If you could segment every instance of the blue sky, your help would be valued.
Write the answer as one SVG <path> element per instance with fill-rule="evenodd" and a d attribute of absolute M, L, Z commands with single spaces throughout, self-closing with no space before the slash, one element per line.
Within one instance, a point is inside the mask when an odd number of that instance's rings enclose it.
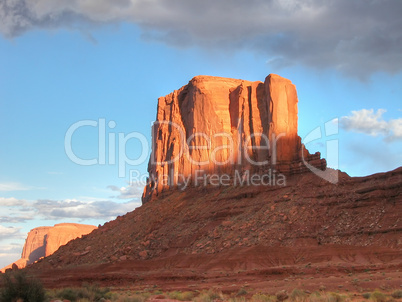
<path fill-rule="evenodd" d="M 82 166 L 75 163 L 66 155 L 64 141 L 68 128 L 81 121 L 91 121 L 99 126 L 105 120 L 106 151 L 110 144 L 109 135 L 116 138 L 115 152 L 119 153 L 118 138 L 136 132 L 144 135 L 150 146 L 150 128 L 156 114 L 157 98 L 183 86 L 195 75 L 209 75 L 262 81 L 270 73 L 276 73 L 291 80 L 297 86 L 299 101 L 299 135 L 303 138 L 316 128 L 338 118 L 339 132 L 331 138 L 339 141 L 338 159 L 330 164 L 354 177 L 395 169 L 402 164 L 402 22 L 399 16 L 402 6 L 400 1 L 337 1 L 328 1 L 325 6 L 319 1 L 249 1 L 246 5 L 240 1 L 139 1 L 132 0 L 112 1 L 85 0 L 80 2 L 39 0 L 34 2 L 6 0 L 0 4 L 0 200 L 0 268 L 19 258 L 26 233 L 34 227 L 64 222 L 75 222 L 99 225 L 140 205 L 141 185 L 128 186 L 129 175 L 119 177 L 117 164 L 110 163 L 108 150 L 105 164 Z M 84 159 L 98 158 L 98 127 L 85 126 L 78 129 L 72 136 L 73 152 Z M 127 157 L 137 159 L 144 149 L 139 140 L 131 139 L 126 144 Z M 321 151 L 325 158 L 327 137 L 307 144 L 310 152 Z M 147 161 L 126 169 L 146 175 Z"/>

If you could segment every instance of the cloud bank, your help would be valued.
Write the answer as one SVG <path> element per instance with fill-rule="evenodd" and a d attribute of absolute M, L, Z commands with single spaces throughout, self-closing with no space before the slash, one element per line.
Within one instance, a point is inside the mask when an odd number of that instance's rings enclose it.
<path fill-rule="evenodd" d="M 341 127 L 347 131 L 352 131 L 366 134 L 372 136 L 383 136 L 387 142 L 402 140 L 402 118 L 396 119 L 392 119 L 388 121 L 384 120 L 382 116 L 387 111 L 384 109 L 378 109 L 376 112 L 372 109 L 363 109 L 356 111 L 352 111 L 352 115 L 343 117 L 339 119 L 339 123 Z"/>
<path fill-rule="evenodd" d="M 6 37 L 14 37 L 31 30 L 69 28 L 84 30 L 102 24 L 129 22 L 137 25 L 142 29 L 144 38 L 158 41 L 178 47 L 195 46 L 210 48 L 237 50 L 246 49 L 259 53 L 267 57 L 267 61 L 277 67 L 283 67 L 298 64 L 314 68 L 334 68 L 344 73 L 360 77 L 366 77 L 377 71 L 396 73 L 402 71 L 402 19 L 400 15 L 402 8 L 402 0 L 327 0 L 252 0 L 248 1 L 232 0 L 206 0 L 202 1 L 188 0 L 20 0 L 2 0 L 0 4 L 0 30 Z"/>
<path fill-rule="evenodd" d="M 0 225 L 0 241 L 14 237 L 19 237 L 21 236 L 20 229 L 22 228 L 10 227 L 6 227 L 2 225 Z"/>
<path fill-rule="evenodd" d="M 62 221 L 71 220 L 85 221 L 91 219 L 108 221 L 116 218 L 116 216 L 123 215 L 133 210 L 140 205 L 139 199 L 135 198 L 125 202 L 116 202 L 109 200 L 79 200 L 75 199 L 61 200 L 50 200 L 46 199 L 30 201 L 21 200 L 14 198 L 0 198 L 0 205 L 2 209 L 2 215 L 0 215 L 0 223 L 9 224 L 20 224 L 38 218 L 46 220 L 58 220 Z M 0 224 L 0 240 L 5 239 L 6 236 L 12 237 L 18 230 L 14 228 L 2 227 Z"/>
<path fill-rule="evenodd" d="M 126 186 L 124 187 L 119 187 L 112 185 L 111 185 L 107 187 L 113 191 L 118 192 L 119 192 L 119 195 L 115 196 L 110 196 L 113 198 L 125 199 L 140 198 L 142 195 L 146 183 L 138 182 L 128 182 Z"/>
<path fill-rule="evenodd" d="M 84 220 L 93 218 L 94 219 L 101 219 L 108 221 L 116 218 L 116 216 L 126 214 L 126 213 L 134 210 L 139 205 L 139 201 L 131 201 L 123 203 L 119 203 L 108 200 L 102 201 L 91 201 L 87 202 L 76 200 L 37 200 L 33 205 L 33 209 L 41 216 L 46 219 L 77 219 Z"/>

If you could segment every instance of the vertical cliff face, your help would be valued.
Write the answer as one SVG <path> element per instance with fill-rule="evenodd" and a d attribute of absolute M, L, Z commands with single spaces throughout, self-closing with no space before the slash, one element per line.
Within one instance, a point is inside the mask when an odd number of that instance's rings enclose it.
<path fill-rule="evenodd" d="M 266 102 L 269 103 L 270 121 L 269 138 L 276 141 L 276 161 L 281 162 L 300 160 L 300 139 L 298 136 L 298 110 L 297 105 L 298 101 L 296 88 L 289 80 L 276 75 L 270 75 L 266 78 L 265 85 L 265 90 L 267 94 L 267 98 Z"/>
<path fill-rule="evenodd" d="M 89 225 L 70 223 L 61 223 L 51 227 L 38 227 L 33 229 L 28 233 L 21 256 L 21 258 L 14 263 L 20 268 L 22 268 L 29 264 L 33 263 L 41 258 L 51 255 L 61 246 L 66 244 L 70 241 L 90 233 L 97 227 Z M 11 268 L 12 264 L 0 270 L 4 272 L 6 268 Z"/>
<path fill-rule="evenodd" d="M 77 224 L 67 223 L 60 224 L 56 224 L 54 227 L 50 228 L 47 234 L 45 244 L 45 256 L 48 256 L 54 253 L 61 246 L 76 238 L 78 238 L 84 235 L 91 233 L 97 227 L 90 225 Z"/>
<path fill-rule="evenodd" d="M 35 261 L 46 255 L 46 238 L 49 231 L 52 227 L 39 227 L 33 229 L 29 232 L 24 245 L 22 253 L 21 258 L 27 260 L 27 264 L 33 263 Z"/>
<path fill-rule="evenodd" d="M 210 182 L 205 175 L 227 175 L 228 179 L 232 179 L 238 175 L 243 175 L 248 171 L 261 173 L 270 169 L 276 169 L 285 173 L 298 173 L 302 171 L 301 163 L 302 151 L 306 159 L 318 160 L 318 168 L 326 168 L 325 160 L 320 160 L 318 154 L 312 157 L 302 147 L 301 140 L 297 133 L 297 106 L 298 100 L 295 86 L 287 79 L 271 74 L 262 82 L 253 82 L 241 80 L 206 76 L 195 77 L 185 86 L 158 100 L 157 116 L 152 131 L 152 152 L 148 167 L 149 181 L 144 190 L 143 202 L 147 201 L 155 194 L 172 187 L 183 187 L 190 183 L 194 185 Z"/>

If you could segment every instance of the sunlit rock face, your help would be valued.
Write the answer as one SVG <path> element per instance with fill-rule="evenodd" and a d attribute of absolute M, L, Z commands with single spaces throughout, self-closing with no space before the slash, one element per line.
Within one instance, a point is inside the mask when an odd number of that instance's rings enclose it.
<path fill-rule="evenodd" d="M 19 268 L 23 268 L 27 265 L 33 263 L 41 258 L 46 257 L 54 253 L 61 246 L 66 244 L 70 241 L 90 233 L 97 228 L 96 226 L 72 223 L 60 223 L 52 227 L 48 226 L 38 227 L 31 230 L 27 236 L 20 259 L 14 262 Z M 11 264 L 0 271 L 4 271 L 7 269 L 12 267 L 12 264 Z"/>
<path fill-rule="evenodd" d="M 147 202 L 152 196 L 172 187 L 195 184 L 199 181 L 205 183 L 203 175 L 223 175 L 230 179 L 248 172 L 263 173 L 269 169 L 289 174 L 301 173 L 307 170 L 301 163 L 303 157 L 322 170 L 327 166 L 325 160 L 321 160 L 319 154 L 311 155 L 304 149 L 297 132 L 298 128 L 297 105 L 298 101 L 296 88 L 289 80 L 270 73 L 263 82 L 252 82 L 243 80 L 208 76 L 196 76 L 188 84 L 166 96 L 159 98 L 156 119 L 152 129 L 152 152 L 148 167 L 149 180 L 143 194 L 143 202 Z"/>

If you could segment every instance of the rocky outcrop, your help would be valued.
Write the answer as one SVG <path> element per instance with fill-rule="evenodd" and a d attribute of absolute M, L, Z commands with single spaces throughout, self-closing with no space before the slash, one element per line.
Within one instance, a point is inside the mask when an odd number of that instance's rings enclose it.
<path fill-rule="evenodd" d="M 20 268 L 22 268 L 29 264 L 33 263 L 41 258 L 46 257 L 54 253 L 61 246 L 66 244 L 70 241 L 90 233 L 98 227 L 90 225 L 71 223 L 61 223 L 49 228 L 48 226 L 34 228 L 28 233 L 22 253 L 21 258 L 14 263 Z M 3 271 L 12 267 L 12 264 L 0 270 Z"/>
<path fill-rule="evenodd" d="M 21 256 L 21 259 L 26 261 L 28 265 L 41 258 L 46 256 L 46 238 L 47 234 L 51 228 L 46 226 L 44 227 L 38 227 L 33 229 L 28 233 L 23 249 Z"/>
<path fill-rule="evenodd" d="M 45 256 L 51 255 L 61 246 L 76 238 L 80 237 L 89 233 L 93 231 L 97 227 L 90 225 L 76 224 L 66 223 L 58 224 L 51 228 L 47 234 L 45 246 Z"/>
<path fill-rule="evenodd" d="M 240 289 L 247 281 L 253 288 L 260 286 L 261 290 L 283 286 L 294 289 L 311 276 L 314 284 L 310 290 L 318 290 L 322 280 L 337 290 L 340 284 L 351 291 L 357 289 L 351 280 L 356 278 L 355 273 L 362 272 L 361 280 L 368 278 L 369 272 L 393 280 L 362 284 L 366 287 L 374 289 L 384 284 L 390 288 L 399 288 L 402 265 L 402 167 L 390 172 L 355 178 L 339 171 L 339 183 L 333 184 L 312 173 L 289 176 L 286 186 L 268 187 L 191 187 L 183 191 L 169 190 L 129 213 L 105 224 L 84 238 L 75 240 L 60 248 L 57 252 L 31 267 L 48 287 L 75 286 L 84 282 L 98 282 L 104 286 L 136 286 L 138 290 L 146 288 L 153 283 L 172 291 L 172 286 L 193 290 L 204 284 L 208 289 L 222 282 L 230 289 L 236 283 Z M 268 278 L 273 278 L 279 283 L 260 285 Z M 333 276 L 342 274 L 339 283 L 334 283 Z"/>
<path fill-rule="evenodd" d="M 207 183 L 205 175 L 225 175 L 230 182 L 236 175 L 244 175 L 247 171 L 262 173 L 272 169 L 289 174 L 299 173 L 309 170 L 301 163 L 303 158 L 319 169 L 326 169 L 326 163 L 319 154 L 311 155 L 305 150 L 297 133 L 297 96 L 296 87 L 288 80 L 272 73 L 262 82 L 258 82 L 207 76 L 196 76 L 185 86 L 158 100 L 157 116 L 152 130 L 153 146 L 148 168 L 149 180 L 143 195 L 143 202 L 147 202 L 153 195 L 157 195 L 164 190 L 176 186 L 183 187 L 191 183 L 196 186 L 201 182 Z"/>

